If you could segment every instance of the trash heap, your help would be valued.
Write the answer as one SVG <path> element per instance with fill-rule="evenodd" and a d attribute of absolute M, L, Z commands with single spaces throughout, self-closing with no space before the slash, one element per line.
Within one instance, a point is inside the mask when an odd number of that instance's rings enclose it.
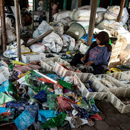
<path fill-rule="evenodd" d="M 92 126 L 94 125 L 94 120 L 103 120 L 98 114 L 100 111 L 96 106 L 93 98 L 86 99 L 88 98 L 81 96 L 83 95 L 79 88 L 79 83 L 78 79 L 74 76 L 70 76 L 60 77 L 51 71 L 50 73 L 46 71 L 40 67 L 39 62 L 33 62 L 26 64 L 21 62 L 15 61 L 7 62 L 7 64 L 1 60 L 0 68 L 1 74 L 0 97 L 1 97 L 0 104 L 0 120 L 2 124 L 0 127 L 10 127 L 10 129 L 16 129 L 23 130 L 32 128 L 41 130 L 46 128 L 50 128 L 50 129 L 59 127 L 63 127 L 67 130 L 74 128 L 78 128 L 85 124 Z M 88 81 L 88 85 L 90 85 L 90 93 L 92 90 L 91 85 L 91 81 Z"/>

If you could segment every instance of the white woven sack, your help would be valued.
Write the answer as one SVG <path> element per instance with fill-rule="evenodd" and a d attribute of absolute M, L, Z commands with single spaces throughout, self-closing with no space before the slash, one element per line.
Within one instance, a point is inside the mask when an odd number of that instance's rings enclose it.
<path fill-rule="evenodd" d="M 54 21 L 55 22 L 59 22 L 61 19 L 69 17 L 69 15 L 71 11 L 62 11 L 64 12 L 57 13 L 53 15 Z"/>
<path fill-rule="evenodd" d="M 80 10 L 74 9 L 70 14 L 70 18 L 73 20 L 81 20 L 82 21 L 91 19 L 90 18 L 90 16 L 91 10 Z M 97 19 L 97 15 L 96 13 L 96 17 Z"/>
<path fill-rule="evenodd" d="M 116 20 L 120 11 L 120 6 L 108 6 L 106 13 L 104 14 L 104 18 L 107 19 L 112 20 Z M 121 21 L 124 25 L 126 23 L 129 17 L 129 16 L 128 12 L 126 8 L 124 8 L 122 13 L 121 20 Z"/>
<path fill-rule="evenodd" d="M 52 27 L 45 21 L 43 21 L 33 33 L 33 37 L 34 39 L 43 34 L 47 32 L 48 31 L 53 29 L 53 27 Z"/>
<path fill-rule="evenodd" d="M 11 31 L 13 30 L 6 30 L 7 39 L 7 43 L 14 42 L 16 38 L 16 35 Z"/>
<path fill-rule="evenodd" d="M 101 22 L 103 20 L 105 12 L 103 11 L 99 11 L 101 12 L 97 12 L 97 18 L 95 20 L 95 24 L 97 24 Z"/>
<path fill-rule="evenodd" d="M 70 17 L 65 17 L 67 18 L 63 18 L 59 21 L 62 23 L 66 26 L 70 26 L 70 25 L 72 21 Z"/>
<path fill-rule="evenodd" d="M 101 29 L 106 29 L 109 25 L 115 22 L 114 20 L 108 20 L 104 19 L 103 21 L 99 23 L 96 27 L 97 28 L 103 30 Z"/>
<path fill-rule="evenodd" d="M 54 32 L 51 33 L 44 38 L 43 39 L 42 44 L 46 46 L 53 52 L 58 53 L 62 50 L 63 44 L 63 42 L 60 36 Z"/>

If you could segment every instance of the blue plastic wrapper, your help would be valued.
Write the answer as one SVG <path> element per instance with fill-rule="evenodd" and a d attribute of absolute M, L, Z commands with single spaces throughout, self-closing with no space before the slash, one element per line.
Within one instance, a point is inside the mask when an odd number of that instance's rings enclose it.
<path fill-rule="evenodd" d="M 39 114 L 45 117 L 46 118 L 50 118 L 57 117 L 55 116 L 59 113 L 57 111 L 51 110 L 39 110 Z"/>
<path fill-rule="evenodd" d="M 4 107 L 0 107 L 0 114 L 4 112 L 6 112 L 6 108 Z"/>
<path fill-rule="evenodd" d="M 59 79 L 59 76 L 55 74 L 47 74 L 47 76 L 55 80 Z"/>
<path fill-rule="evenodd" d="M 9 81 L 7 80 L 3 82 L 0 86 L 0 93 L 3 92 L 8 91 L 9 83 Z"/>
<path fill-rule="evenodd" d="M 83 108 L 80 108 L 78 105 L 74 104 L 73 105 L 76 110 L 77 112 L 78 110 L 78 112 L 77 116 L 81 118 L 87 119 L 88 121 L 89 117 L 89 113 Z"/>
<path fill-rule="evenodd" d="M 14 119 L 15 113 L 15 109 L 13 108 L 6 108 L 6 112 L 11 112 L 11 115 L 8 116 L 8 119 Z"/>
<path fill-rule="evenodd" d="M 45 123 L 46 122 L 46 118 L 40 114 L 38 114 L 38 121 L 43 122 L 41 123 Z"/>
<path fill-rule="evenodd" d="M 86 34 L 82 37 L 80 38 L 82 39 L 86 42 L 87 42 L 88 34 Z M 93 37 L 96 35 L 93 35 L 92 42 L 96 41 L 97 40 Z"/>
<path fill-rule="evenodd" d="M 81 108 L 81 113 L 82 113 L 81 117 L 87 120 L 89 119 L 89 113 L 83 108 Z"/>
<path fill-rule="evenodd" d="M 21 113 L 23 114 L 21 114 L 16 118 L 14 122 L 18 128 L 20 130 L 24 130 L 28 128 L 35 120 L 34 119 L 30 114 L 28 111 L 29 110 L 25 110 Z"/>
<path fill-rule="evenodd" d="M 12 102 L 7 102 L 6 105 L 6 107 L 10 107 L 15 108 L 25 107 L 27 105 L 24 105 L 28 102 L 24 101 L 10 101 Z"/>
<path fill-rule="evenodd" d="M 93 104 L 91 106 L 90 113 L 95 113 L 93 114 L 98 113 L 100 112 L 98 108 Z"/>
<path fill-rule="evenodd" d="M 25 107 L 33 118 L 33 120 L 34 118 L 36 122 L 38 119 L 38 114 L 39 106 L 36 102 L 34 105 L 30 105 L 26 106 Z"/>
<path fill-rule="evenodd" d="M 43 90 L 41 91 L 36 95 L 33 97 L 40 102 L 46 102 L 47 100 L 47 93 Z"/>

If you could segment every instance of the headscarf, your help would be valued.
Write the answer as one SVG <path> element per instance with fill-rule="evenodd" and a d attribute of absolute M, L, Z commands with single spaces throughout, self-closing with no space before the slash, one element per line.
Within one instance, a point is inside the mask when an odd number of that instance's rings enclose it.
<path fill-rule="evenodd" d="M 101 44 L 100 42 L 100 45 L 105 45 L 107 48 L 108 53 L 110 51 L 112 51 L 112 47 L 109 43 L 109 36 L 107 32 L 103 31 L 101 32 L 100 32 L 93 37 L 98 38 L 96 39 L 100 40 Z M 93 42 L 88 50 L 86 55 L 86 59 L 88 59 L 90 50 L 98 45 L 96 42 Z"/>

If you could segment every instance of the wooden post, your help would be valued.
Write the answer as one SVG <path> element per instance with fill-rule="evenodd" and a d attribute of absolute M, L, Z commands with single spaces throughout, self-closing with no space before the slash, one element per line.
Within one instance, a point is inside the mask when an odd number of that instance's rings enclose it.
<path fill-rule="evenodd" d="M 125 3 L 126 0 L 121 0 L 120 6 L 120 10 L 119 14 L 117 18 L 117 22 L 121 22 L 120 21 L 122 14 Z"/>
<path fill-rule="evenodd" d="M 78 7 L 81 7 L 82 3 L 82 0 L 78 0 L 79 2 L 78 3 Z"/>
<path fill-rule="evenodd" d="M 32 19 L 32 33 L 33 35 L 34 27 L 34 2 L 36 1 L 33 0 L 33 6 Z"/>
<path fill-rule="evenodd" d="M 3 52 L 6 50 L 7 39 L 6 36 L 6 30 L 5 17 L 4 3 L 4 0 L 0 0 L 0 5 L 1 11 L 0 9 L 1 13 L 1 28 L 2 38 Z"/>
<path fill-rule="evenodd" d="M 88 34 L 87 45 L 90 46 L 92 42 L 93 32 L 95 24 L 95 19 L 97 7 L 97 4 L 98 0 L 92 0 L 91 11 L 89 23 L 89 27 Z"/>
<path fill-rule="evenodd" d="M 18 4 L 19 4 L 17 0 L 14 0 L 15 10 L 15 14 L 16 24 L 16 28 L 17 42 L 17 54 L 18 60 L 21 60 L 21 50 L 20 37 L 20 27 L 19 14 Z"/>

